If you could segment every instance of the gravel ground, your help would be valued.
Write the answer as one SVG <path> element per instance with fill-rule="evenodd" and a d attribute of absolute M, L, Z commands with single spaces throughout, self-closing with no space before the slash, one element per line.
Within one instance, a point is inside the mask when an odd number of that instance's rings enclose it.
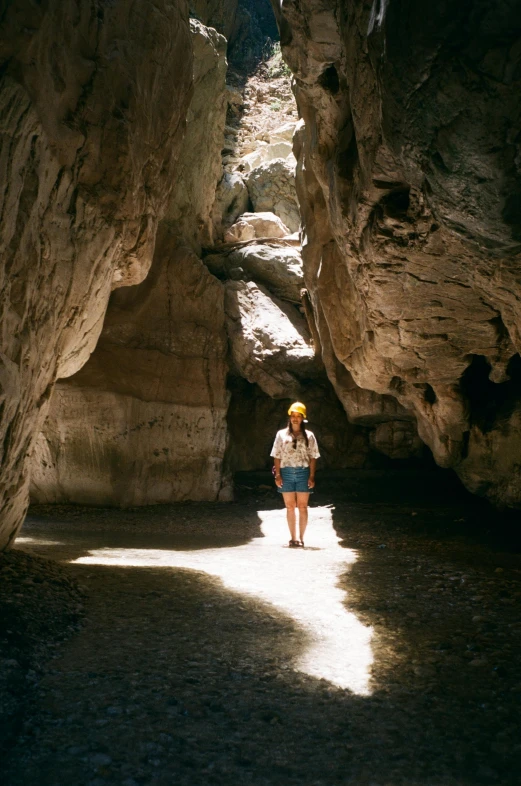
<path fill-rule="evenodd" d="M 521 747 L 519 731 L 521 558 L 508 521 L 481 504 L 440 485 L 440 475 L 365 473 L 323 480 L 313 502 L 305 551 L 282 548 L 287 539 L 280 502 L 264 475 L 243 477 L 236 504 L 193 504 L 122 511 L 65 507 L 33 508 L 15 551 L 1 557 L 2 607 L 10 613 L 0 655 L 18 666 L 5 666 L 1 698 L 9 692 L 8 717 L 15 717 L 4 759 L 4 783 L 67 786 L 206 784 L 352 784 L 356 786 L 465 786 L 477 784 L 520 784 Z M 21 696 L 21 704 L 13 711 L 12 696 Z"/>
<path fill-rule="evenodd" d="M 35 689 L 42 676 L 46 664 L 55 657 L 66 640 L 78 630 L 83 611 L 83 597 L 69 571 L 55 563 L 16 550 L 0 555 L 0 762 L 4 758 L 20 731 L 27 709 L 35 699 Z"/>

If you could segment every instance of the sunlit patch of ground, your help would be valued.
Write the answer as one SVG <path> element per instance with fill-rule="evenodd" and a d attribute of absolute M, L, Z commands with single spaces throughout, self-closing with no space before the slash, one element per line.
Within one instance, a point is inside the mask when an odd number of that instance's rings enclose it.
<path fill-rule="evenodd" d="M 371 628 L 364 626 L 344 605 L 346 593 L 337 586 L 339 577 L 356 561 L 356 551 L 341 548 L 332 524 L 331 512 L 327 507 L 313 508 L 309 537 L 312 547 L 304 549 L 281 548 L 282 535 L 285 531 L 285 514 L 283 510 L 266 510 L 258 512 L 263 537 L 254 539 L 247 544 L 231 548 L 218 548 L 184 552 L 164 549 L 110 548 L 97 549 L 73 561 L 79 564 L 131 567 L 173 567 L 197 570 L 220 578 L 227 588 L 252 596 L 269 603 L 292 617 L 308 634 L 309 645 L 303 654 L 296 656 L 292 667 L 314 677 L 325 679 L 337 686 L 362 695 L 368 695 L 369 669 L 372 663 Z"/>

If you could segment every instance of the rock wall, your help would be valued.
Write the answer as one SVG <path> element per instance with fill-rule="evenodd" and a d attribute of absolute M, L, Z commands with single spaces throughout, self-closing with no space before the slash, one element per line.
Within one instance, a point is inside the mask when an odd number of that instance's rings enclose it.
<path fill-rule="evenodd" d="M 207 26 L 215 29 L 229 40 L 233 33 L 235 27 L 237 10 L 239 0 L 189 0 L 190 14 Z"/>
<path fill-rule="evenodd" d="M 191 19 L 194 90 L 187 117 L 187 127 L 173 189 L 159 233 L 152 268 L 146 280 L 137 287 L 121 289 L 112 296 L 100 340 L 87 365 L 71 379 L 59 383 L 33 460 L 32 497 L 38 501 L 128 505 L 162 503 L 183 500 L 226 499 L 231 493 L 222 465 L 226 446 L 227 374 L 223 285 L 211 275 L 196 254 L 212 232 L 211 209 L 221 169 L 221 151 L 226 108 L 225 93 L 226 39 L 214 30 Z"/>
<path fill-rule="evenodd" d="M 395 449 L 407 430 L 397 424 L 409 423 L 408 441 L 415 425 L 440 465 L 454 467 L 468 488 L 501 505 L 521 506 L 521 458 L 519 354 L 521 348 L 520 265 L 521 211 L 521 75 L 520 16 L 514 4 L 501 0 L 492 7 L 467 1 L 455 5 L 382 2 L 321 3 L 317 0 L 273 0 L 285 58 L 296 77 L 295 94 L 303 122 L 294 148 L 298 160 L 297 185 L 304 229 L 304 271 L 329 376 L 350 417 L 356 421 L 362 404 L 365 419 L 395 424 L 380 433 Z"/>
<path fill-rule="evenodd" d="M 52 0 L 43 4 L 9 0 L 3 4 L 0 31 L 1 82 L 0 89 L 0 226 L 1 266 L 0 450 L 0 548 L 11 542 L 23 520 L 28 498 L 28 458 L 46 415 L 55 380 L 72 374 L 83 365 L 98 340 L 111 289 L 140 282 L 150 268 L 157 226 L 173 182 L 192 81 L 192 57 L 186 3 L 160 0 L 152 5 L 144 0 L 104 5 L 91 1 Z"/>
<path fill-rule="evenodd" d="M 134 288 L 123 288 L 113 295 L 100 340 L 88 363 L 73 378 L 59 382 L 52 399 L 50 412 L 38 442 L 33 463 L 31 496 L 35 501 L 127 506 L 171 502 L 185 499 L 198 500 L 224 498 L 222 462 L 226 446 L 226 414 L 229 398 L 225 387 L 227 342 L 224 326 L 223 287 L 186 245 L 177 246 L 178 239 L 162 224 L 153 265 L 145 282 Z"/>

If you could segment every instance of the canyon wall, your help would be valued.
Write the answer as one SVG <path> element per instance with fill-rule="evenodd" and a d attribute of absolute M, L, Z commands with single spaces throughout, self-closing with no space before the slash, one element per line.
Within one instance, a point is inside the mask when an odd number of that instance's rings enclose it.
<path fill-rule="evenodd" d="M 445 5 L 408 2 L 321 2 L 317 0 L 273 0 L 284 56 L 295 76 L 295 93 L 302 121 L 294 143 L 298 160 L 297 185 L 302 216 L 304 274 L 329 376 L 352 422 L 377 423 L 391 454 L 403 443 L 413 443 L 416 429 L 441 466 L 454 468 L 468 488 L 502 506 L 521 506 L 521 361 L 521 268 L 520 261 L 521 219 L 521 33 L 518 9 L 512 3 Z"/>
<path fill-rule="evenodd" d="M 192 53 L 186 4 L 167 0 L 111 4 L 54 0 L 41 4 L 19 0 L 3 4 L 0 33 L 1 80 L 0 93 L 0 159 L 2 186 L 0 190 L 1 304 L 0 508 L 0 548 L 10 543 L 22 522 L 28 501 L 28 461 L 47 412 L 55 378 L 73 375 L 87 359 L 98 338 L 111 289 L 140 282 L 150 268 L 157 226 L 172 186 L 192 81 Z"/>
<path fill-rule="evenodd" d="M 42 502 L 69 501 L 88 504 L 135 505 L 190 500 L 230 498 L 231 490 L 222 466 L 227 439 L 226 416 L 229 395 L 226 389 L 227 355 L 223 284 L 211 275 L 198 256 L 203 242 L 210 242 L 213 230 L 211 211 L 221 170 L 221 152 L 226 109 L 225 84 L 226 62 L 226 38 L 193 19 L 190 23 L 193 48 L 193 95 L 187 115 L 187 128 L 171 193 L 160 227 L 151 272 L 140 286 L 120 288 L 112 296 L 99 342 L 88 363 L 74 377 L 59 382 L 33 459 L 32 499 Z"/>
<path fill-rule="evenodd" d="M 190 20 L 193 49 L 193 94 L 187 113 L 187 126 L 173 185 L 159 230 L 151 272 L 139 286 L 123 287 L 112 295 L 99 341 L 90 359 L 77 374 L 59 382 L 33 456 L 31 493 L 33 501 L 112 505 L 139 505 L 191 500 L 229 500 L 232 495 L 232 471 L 266 468 L 274 433 L 285 420 L 289 399 L 304 398 L 310 407 L 311 422 L 320 438 L 324 466 L 364 466 L 369 452 L 368 431 L 350 425 L 325 374 L 317 342 L 313 341 L 301 296 L 303 281 L 299 241 L 273 212 L 248 213 L 250 178 L 267 162 L 279 163 L 291 173 L 294 195 L 294 165 L 289 142 L 297 120 L 287 78 L 276 63 L 277 79 L 255 76 L 243 94 L 236 84 L 243 77 L 233 70 L 235 85 L 225 85 L 227 40 L 214 29 L 198 21 L 202 16 L 228 30 L 224 17 L 214 16 L 222 6 L 191 4 L 199 19 Z M 246 36 L 242 53 L 262 50 L 258 40 L 252 50 Z M 265 157 L 247 168 L 258 146 Z M 271 172 L 269 183 L 278 195 L 277 176 Z M 257 139 L 260 117 L 262 109 L 262 140 Z M 243 232 L 256 242 L 242 243 Z M 251 23 L 260 24 L 252 9 Z M 223 245 L 224 234 L 234 240 Z M 281 99 L 288 94 L 283 114 Z"/>

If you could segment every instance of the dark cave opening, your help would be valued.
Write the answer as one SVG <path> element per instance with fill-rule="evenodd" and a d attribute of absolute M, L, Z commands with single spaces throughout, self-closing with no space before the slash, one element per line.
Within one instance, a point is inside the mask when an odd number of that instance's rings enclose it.
<path fill-rule="evenodd" d="M 334 65 L 331 65 L 322 73 L 317 82 L 330 94 L 335 95 L 338 93 L 340 86 L 339 76 L 337 70 Z"/>
<path fill-rule="evenodd" d="M 510 359 L 507 368 L 508 380 L 502 383 L 494 383 L 489 378 L 491 366 L 487 359 L 481 355 L 473 355 L 470 363 L 463 375 L 460 382 L 461 389 L 468 402 L 470 410 L 470 424 L 478 427 L 484 434 L 501 425 L 506 423 L 512 414 L 516 405 L 521 401 L 521 357 L 517 354 Z"/>
<path fill-rule="evenodd" d="M 406 215 L 409 208 L 410 200 L 410 188 L 406 186 L 393 190 L 381 199 L 379 204 L 385 214 L 392 218 L 403 219 L 404 215 Z"/>
<path fill-rule="evenodd" d="M 426 383 L 425 387 L 424 396 L 426 402 L 432 406 L 437 400 L 436 394 L 434 390 L 430 384 Z"/>

